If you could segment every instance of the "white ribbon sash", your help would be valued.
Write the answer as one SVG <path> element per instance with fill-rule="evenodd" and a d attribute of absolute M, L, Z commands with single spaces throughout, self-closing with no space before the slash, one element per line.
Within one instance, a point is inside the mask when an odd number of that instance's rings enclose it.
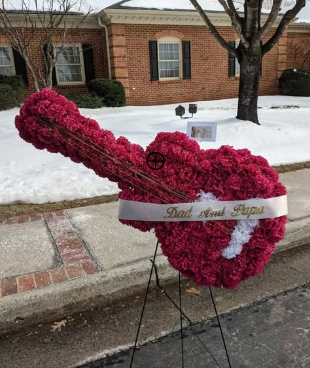
<path fill-rule="evenodd" d="M 188 221 L 205 221 L 228 220 L 238 220 L 259 219 L 276 218 L 288 214 L 287 195 L 266 199 L 257 198 L 248 200 L 226 201 L 214 201 L 186 203 L 166 204 L 159 204 L 139 202 L 119 199 L 118 219 L 129 220 L 165 222 Z"/>

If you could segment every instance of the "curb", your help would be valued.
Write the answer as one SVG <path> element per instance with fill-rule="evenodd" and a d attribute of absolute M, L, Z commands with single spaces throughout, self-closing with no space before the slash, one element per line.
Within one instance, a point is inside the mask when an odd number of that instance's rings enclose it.
<path fill-rule="evenodd" d="M 0 334 L 4 333 L 22 328 L 32 324 L 51 321 L 59 317 L 68 315 L 77 312 L 81 312 L 99 305 L 104 306 L 125 298 L 144 289 L 149 277 L 151 262 L 147 259 L 107 271 L 75 279 L 38 289 L 8 296 L 1 299 L 0 312 Z M 158 254 L 156 262 L 157 270 L 161 281 L 169 282 L 175 278 L 175 271 L 169 264 L 164 256 Z M 152 284 L 155 284 L 155 276 L 153 278 Z"/>
<path fill-rule="evenodd" d="M 16 330 L 37 323 L 51 321 L 64 316 L 83 311 L 99 306 L 106 306 L 144 290 L 149 277 L 151 264 L 150 259 L 145 259 L 129 264 L 120 266 L 110 270 L 72 279 L 44 287 L 6 296 L 0 299 L 0 334 Z M 286 251 L 292 248 L 306 245 L 310 243 L 310 217 L 287 222 L 287 230 L 285 238 L 279 242 L 275 253 Z M 156 266 L 161 283 L 171 283 L 176 281 L 176 272 L 170 265 L 164 255 L 158 255 L 156 259 Z M 153 286 L 155 282 L 155 275 L 153 274 Z"/>
<path fill-rule="evenodd" d="M 285 251 L 285 250 L 293 248 L 297 246 L 301 246 L 310 243 L 310 217 L 304 217 L 306 218 L 301 218 L 293 221 L 289 221 L 286 225 L 286 230 L 285 237 L 277 245 L 275 252 Z"/>

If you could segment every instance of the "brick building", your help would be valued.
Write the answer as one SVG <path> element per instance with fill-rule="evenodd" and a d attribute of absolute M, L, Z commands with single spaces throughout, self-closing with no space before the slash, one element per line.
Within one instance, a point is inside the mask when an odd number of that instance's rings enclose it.
<path fill-rule="evenodd" d="M 83 23 L 82 27 L 74 32 L 69 40 L 70 46 L 59 58 L 53 74 L 53 86 L 59 93 L 69 91 L 86 92 L 86 82 L 94 78 L 111 78 L 121 81 L 125 87 L 128 105 L 148 105 L 236 97 L 238 92 L 239 76 L 239 63 L 221 47 L 204 24 L 197 12 L 188 10 L 163 10 L 126 7 L 124 1 L 92 15 Z M 292 23 L 278 43 L 264 58 L 260 86 L 260 95 L 278 94 L 278 78 L 284 69 L 299 66 L 301 56 L 297 55 L 293 46 L 304 44 L 310 35 L 310 24 L 302 23 Z M 0 34 L 0 74 L 22 74 L 27 83 L 29 93 L 35 92 L 33 82 L 22 58 L 13 50 L 5 36 Z M 225 12 L 209 12 L 210 19 L 227 41 L 235 43 L 239 40 L 230 24 L 230 20 Z M 39 38 L 31 42 L 30 53 L 42 70 L 44 70 L 44 57 L 41 52 Z M 310 67 L 309 61 L 303 66 Z M 12 14 L 12 22 L 16 15 Z M 267 18 L 263 14 L 262 21 Z M 56 39 L 53 47 L 57 47 Z M 75 14 L 72 18 L 79 16 Z"/>

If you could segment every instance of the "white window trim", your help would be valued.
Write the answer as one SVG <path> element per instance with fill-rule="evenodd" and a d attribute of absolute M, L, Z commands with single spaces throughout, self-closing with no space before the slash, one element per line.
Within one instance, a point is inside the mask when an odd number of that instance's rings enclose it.
<path fill-rule="evenodd" d="M 64 44 L 66 45 L 60 44 L 53 44 L 54 48 L 59 47 L 65 47 L 63 48 L 72 47 L 78 47 L 80 52 L 81 65 L 81 69 L 82 81 L 72 82 L 59 82 L 58 70 L 57 65 L 57 61 L 55 67 L 55 68 L 57 83 L 57 85 L 85 85 L 86 81 L 85 74 L 84 57 L 83 53 L 82 44 L 78 43 L 76 44 Z"/>
<path fill-rule="evenodd" d="M 235 77 L 238 77 L 239 79 L 240 75 L 240 65 L 237 58 L 235 58 Z M 235 48 L 237 48 L 238 47 L 240 43 L 240 39 L 236 39 L 238 40 L 235 40 Z"/>
<path fill-rule="evenodd" d="M 12 71 L 13 71 L 12 75 L 16 75 L 16 72 L 14 58 L 13 49 L 11 44 L 4 43 L 0 43 L 0 47 L 7 47 L 9 48 L 9 52 L 11 61 Z M 0 71 L 2 67 L 6 67 L 4 66 L 0 66 Z"/>
<path fill-rule="evenodd" d="M 180 80 L 182 79 L 183 71 L 183 67 L 182 44 L 182 40 L 178 38 L 174 37 L 163 37 L 157 40 L 158 64 L 158 73 L 159 79 L 160 81 L 173 80 Z M 160 77 L 160 73 L 159 62 L 161 61 L 159 58 L 159 44 L 166 44 L 169 43 L 178 43 L 179 45 L 179 77 L 175 77 L 165 78 Z"/>

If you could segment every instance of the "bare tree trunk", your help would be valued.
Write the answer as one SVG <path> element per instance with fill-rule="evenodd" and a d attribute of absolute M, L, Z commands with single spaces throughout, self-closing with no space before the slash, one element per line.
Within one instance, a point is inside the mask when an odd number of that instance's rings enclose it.
<path fill-rule="evenodd" d="M 52 72 L 53 70 L 51 66 L 47 71 L 46 78 L 46 87 L 50 89 L 54 88 L 53 87 L 52 80 Z"/>
<path fill-rule="evenodd" d="M 34 84 L 34 87 L 36 92 L 40 92 L 40 88 L 38 83 L 36 75 L 32 67 L 31 68 L 31 73 Z"/>
<path fill-rule="evenodd" d="M 257 110 L 259 87 L 261 64 L 262 66 L 262 56 L 260 44 L 251 50 L 245 52 L 241 50 L 242 54 L 240 64 L 239 98 L 238 103 L 238 107 L 237 118 L 243 120 L 248 120 L 259 125 Z"/>
<path fill-rule="evenodd" d="M 29 56 L 24 56 L 24 61 L 25 59 L 26 64 L 29 69 L 31 73 L 32 78 L 36 92 L 39 92 L 40 90 L 40 89 L 36 74 L 32 66 L 29 58 L 27 57 Z"/>

